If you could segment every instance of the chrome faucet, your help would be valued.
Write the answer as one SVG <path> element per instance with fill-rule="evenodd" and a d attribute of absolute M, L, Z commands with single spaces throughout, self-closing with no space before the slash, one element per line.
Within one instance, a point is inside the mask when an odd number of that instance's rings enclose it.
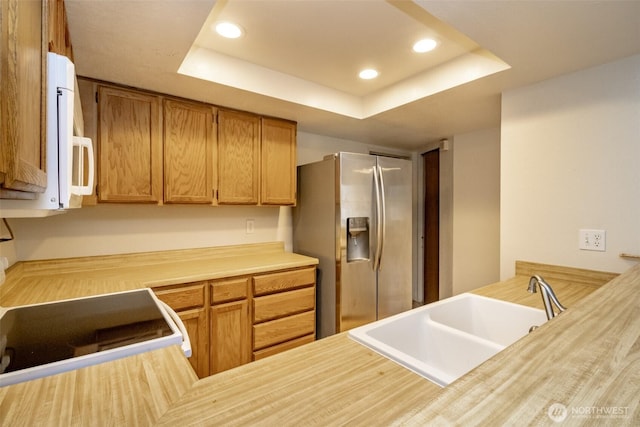
<path fill-rule="evenodd" d="M 558 309 L 560 313 L 566 310 L 566 309 L 558 300 L 552 288 L 543 278 L 538 275 L 533 275 L 530 279 L 527 291 L 531 293 L 536 293 L 536 283 L 539 286 L 548 321 L 549 320 L 556 316 L 553 307 L 554 304 Z"/>

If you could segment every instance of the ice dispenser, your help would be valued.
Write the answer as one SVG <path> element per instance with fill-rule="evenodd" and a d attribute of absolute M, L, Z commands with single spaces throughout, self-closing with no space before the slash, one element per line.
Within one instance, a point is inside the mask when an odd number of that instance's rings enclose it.
<path fill-rule="evenodd" d="M 347 262 L 358 261 L 369 261 L 369 217 L 351 217 L 347 219 Z"/>

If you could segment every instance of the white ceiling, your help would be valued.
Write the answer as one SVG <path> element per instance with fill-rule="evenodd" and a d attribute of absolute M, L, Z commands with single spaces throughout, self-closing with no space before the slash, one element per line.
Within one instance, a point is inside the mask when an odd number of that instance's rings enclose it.
<path fill-rule="evenodd" d="M 395 148 L 418 149 L 428 142 L 460 133 L 499 125 L 501 92 L 574 71 L 640 53 L 640 0 L 484 1 L 284 0 L 66 0 L 69 25 L 78 75 L 90 77 L 297 121 L 299 130 Z M 245 38 L 230 41 L 218 39 L 209 30 L 209 24 L 218 19 L 233 19 L 245 28 Z M 411 43 L 421 36 L 435 36 L 441 43 L 436 51 L 418 56 L 410 51 Z M 373 66 L 382 72 L 376 81 L 359 81 L 355 76 L 363 66 Z M 486 77 L 471 81 L 469 69 L 483 68 Z"/>

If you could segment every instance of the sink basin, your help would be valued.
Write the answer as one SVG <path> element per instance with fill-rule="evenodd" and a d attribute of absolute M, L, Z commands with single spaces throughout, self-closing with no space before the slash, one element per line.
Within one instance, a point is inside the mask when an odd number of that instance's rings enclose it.
<path fill-rule="evenodd" d="M 350 330 L 349 337 L 422 376 L 443 387 L 449 384 L 527 334 L 531 326 L 544 324 L 547 319 L 544 311 L 521 305 L 468 293 L 446 299 Z"/>

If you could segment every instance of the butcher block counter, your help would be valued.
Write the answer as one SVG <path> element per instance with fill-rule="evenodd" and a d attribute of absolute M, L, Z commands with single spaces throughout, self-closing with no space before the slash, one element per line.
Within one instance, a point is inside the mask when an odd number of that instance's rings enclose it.
<path fill-rule="evenodd" d="M 562 418 L 566 425 L 583 424 L 636 425 L 640 424 L 640 406 L 637 397 L 640 391 L 640 265 L 620 275 L 525 263 L 518 263 L 514 278 L 478 289 L 475 293 L 542 308 L 540 294 L 527 294 L 526 287 L 531 273 L 540 274 L 552 285 L 560 300 L 569 309 L 447 387 L 441 388 L 351 340 L 344 332 L 198 381 L 177 346 L 0 389 L 0 424 L 7 425 L 319 425 L 531 425 L 553 425 Z M 20 304 L 44 298 L 30 295 L 27 289 L 17 288 L 2 292 L 7 301 Z M 60 298 L 68 296 L 60 289 Z"/>

